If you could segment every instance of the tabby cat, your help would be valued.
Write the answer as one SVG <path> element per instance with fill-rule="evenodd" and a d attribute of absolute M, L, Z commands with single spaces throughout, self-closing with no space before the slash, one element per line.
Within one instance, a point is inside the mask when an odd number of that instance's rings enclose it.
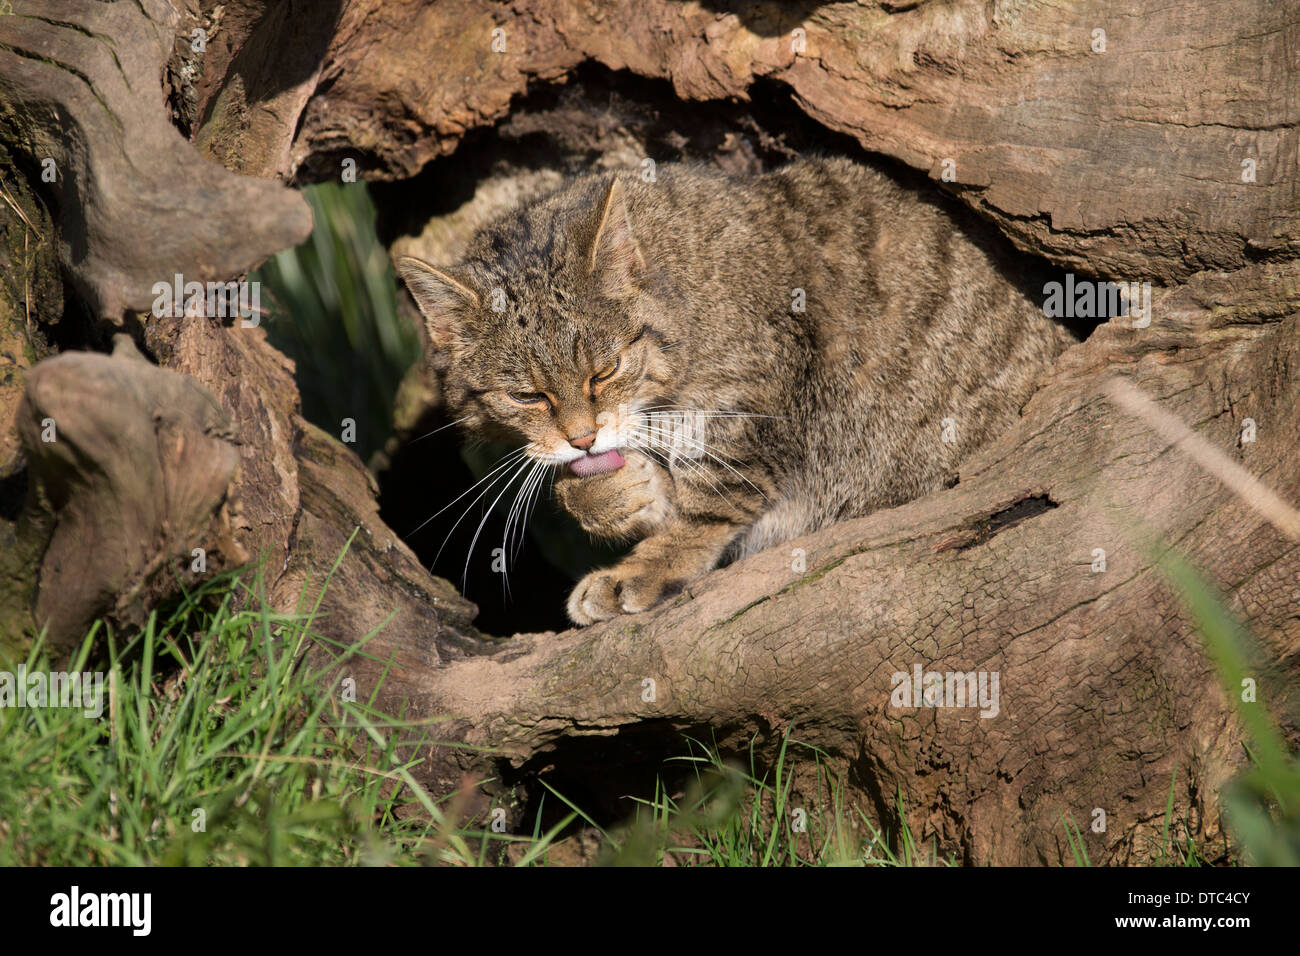
<path fill-rule="evenodd" d="M 585 175 L 485 227 L 472 240 L 462 264 L 444 269 L 404 256 L 398 266 L 426 320 L 445 400 L 470 435 L 511 438 L 524 445 L 491 480 L 527 472 L 526 491 L 554 471 L 557 500 L 594 536 L 640 541 L 622 561 L 584 576 L 568 598 L 567 613 L 579 626 L 646 609 L 689 585 L 718 564 L 843 520 L 893 506 L 941 488 L 964 456 L 1014 420 L 1038 377 L 1073 340 L 1000 271 L 987 247 L 967 236 L 938 205 L 907 191 L 877 171 L 843 158 L 808 158 L 756 177 L 736 177 L 692 165 L 661 165 L 654 183 L 629 173 Z"/>

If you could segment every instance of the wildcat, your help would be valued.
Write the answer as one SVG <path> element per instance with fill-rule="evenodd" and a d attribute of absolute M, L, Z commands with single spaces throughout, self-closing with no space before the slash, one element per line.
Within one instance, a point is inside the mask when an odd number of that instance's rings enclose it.
<path fill-rule="evenodd" d="M 807 158 L 756 177 L 736 177 L 691 165 L 662 165 L 654 183 L 630 174 L 586 174 L 486 226 L 471 240 L 462 264 L 441 269 L 407 256 L 397 264 L 426 321 L 445 401 L 469 434 L 523 440 L 518 469 L 532 468 L 524 488 L 534 491 L 540 474 L 554 470 L 557 499 L 592 535 L 640 541 L 616 566 L 590 572 L 568 597 L 567 613 L 579 625 L 646 610 L 719 564 L 842 520 L 905 502 L 942 487 L 962 458 L 1016 418 L 1039 376 L 1073 339 L 997 269 L 993 253 L 961 231 L 940 207 L 903 189 L 881 173 L 844 158 Z"/>

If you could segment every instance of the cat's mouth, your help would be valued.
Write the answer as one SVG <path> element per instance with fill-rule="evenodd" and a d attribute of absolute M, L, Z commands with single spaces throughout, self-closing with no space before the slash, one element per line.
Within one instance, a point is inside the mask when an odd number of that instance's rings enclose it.
<path fill-rule="evenodd" d="M 568 463 L 569 469 L 575 474 L 581 477 L 585 477 L 614 471 L 624 466 L 626 461 L 616 448 L 599 454 L 587 454 Z"/>

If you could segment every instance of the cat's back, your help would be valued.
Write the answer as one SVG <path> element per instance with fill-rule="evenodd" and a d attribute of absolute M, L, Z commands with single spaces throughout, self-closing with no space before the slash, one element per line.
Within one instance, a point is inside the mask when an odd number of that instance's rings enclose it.
<path fill-rule="evenodd" d="M 589 235 L 613 174 L 621 180 L 634 233 L 647 256 L 661 268 L 685 279 L 695 272 L 749 285 L 756 279 L 781 287 L 808 271 L 805 287 L 844 270 L 859 272 L 864 253 L 886 224 L 922 244 L 944 228 L 945 217 L 933 204 L 920 199 L 877 170 L 842 157 L 805 157 L 760 175 L 737 175 L 700 163 L 661 163 L 649 178 L 639 171 L 590 173 L 578 176 L 491 223 L 472 242 L 469 259 L 508 259 L 518 268 L 545 257 L 555 260 L 578 255 Z"/>

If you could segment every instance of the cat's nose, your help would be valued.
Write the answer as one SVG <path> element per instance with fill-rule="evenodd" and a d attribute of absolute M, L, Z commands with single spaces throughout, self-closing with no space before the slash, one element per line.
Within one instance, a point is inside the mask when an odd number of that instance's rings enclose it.
<path fill-rule="evenodd" d="M 597 431 L 593 430 L 583 435 L 575 438 L 571 436 L 568 440 L 571 446 L 580 450 L 586 451 L 592 446 L 596 438 Z"/>

